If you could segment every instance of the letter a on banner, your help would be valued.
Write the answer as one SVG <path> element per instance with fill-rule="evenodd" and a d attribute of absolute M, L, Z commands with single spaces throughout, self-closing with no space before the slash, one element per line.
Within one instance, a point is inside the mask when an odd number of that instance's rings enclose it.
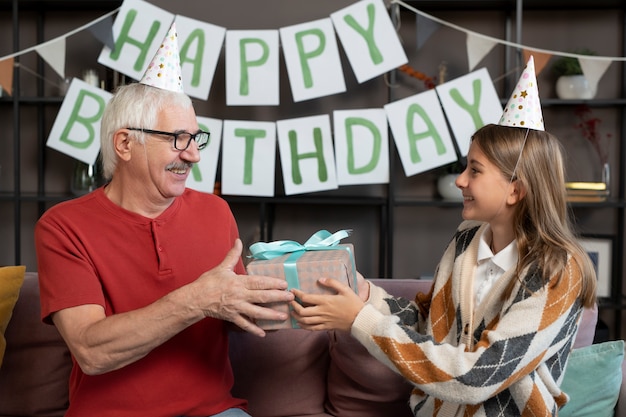
<path fill-rule="evenodd" d="M 434 90 L 424 92 L 386 105 L 385 108 L 390 127 L 405 173 L 407 177 L 456 161 L 457 157 L 453 142 L 448 130 L 444 115 Z"/>
<path fill-rule="evenodd" d="M 331 14 L 331 18 L 358 82 L 362 83 L 377 76 L 396 68 L 408 62 L 407 57 L 382 0 L 364 0 Z"/>
<path fill-rule="evenodd" d="M 140 80 L 167 33 L 174 19 L 174 15 L 145 1 L 139 0 L 125 0 L 122 5 L 113 25 L 113 30 L 115 41 L 114 51 L 104 45 L 98 59 L 99 63 L 128 76 L 136 80 Z"/>
<path fill-rule="evenodd" d="M 176 19 L 180 60 L 184 91 L 191 97 L 207 100 L 214 76 L 227 29 L 178 15 Z"/>
<path fill-rule="evenodd" d="M 492 81 L 486 67 L 440 85 L 436 89 L 447 117 L 449 121 L 462 157 L 468 154 L 471 135 L 478 129 L 486 124 L 498 122 L 503 110 L 499 98 Z"/>
<path fill-rule="evenodd" d="M 69 87 L 65 98 L 55 120 L 47 141 L 47 146 L 70 156 L 87 164 L 95 164 L 100 148 L 100 123 L 106 104 L 113 95 L 74 77 Z"/>

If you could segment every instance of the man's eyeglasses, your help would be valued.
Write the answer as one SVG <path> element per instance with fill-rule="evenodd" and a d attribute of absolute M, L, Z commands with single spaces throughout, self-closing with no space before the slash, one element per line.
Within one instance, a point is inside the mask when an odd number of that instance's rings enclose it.
<path fill-rule="evenodd" d="M 192 140 L 195 140 L 198 150 L 202 150 L 207 146 L 210 137 L 210 133 L 205 131 L 198 131 L 197 133 L 193 134 L 186 132 L 168 132 L 148 129 L 129 127 L 126 129 L 131 130 L 138 131 L 149 134 L 169 136 L 173 138 L 173 145 L 176 150 L 183 151 L 188 148 Z"/>

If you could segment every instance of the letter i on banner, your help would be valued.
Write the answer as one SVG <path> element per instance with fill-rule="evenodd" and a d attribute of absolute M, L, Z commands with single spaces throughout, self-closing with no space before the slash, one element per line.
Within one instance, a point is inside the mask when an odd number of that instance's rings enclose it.
<path fill-rule="evenodd" d="M 140 80 L 167 33 L 171 24 L 174 19 L 174 15 L 145 1 L 139 0 L 125 0 L 121 6 L 113 25 L 113 32 L 115 40 L 115 46 L 114 51 L 104 45 L 98 59 L 99 63 L 128 76 L 136 80 Z"/>
<path fill-rule="evenodd" d="M 314 116 L 277 121 L 278 142 L 282 168 L 285 191 L 287 195 L 334 189 L 338 188 L 337 182 L 329 116 L 325 115 Z"/>
<path fill-rule="evenodd" d="M 331 14 L 331 18 L 338 36 L 342 44 L 358 82 L 362 83 L 409 62 L 397 33 L 382 0 L 363 0 Z"/>
<path fill-rule="evenodd" d="M 499 98 L 492 81 L 486 68 L 478 70 L 437 86 L 436 90 L 455 137 L 461 156 L 467 155 L 472 134 L 481 127 L 490 123 L 497 123 L 503 111 Z"/>
<path fill-rule="evenodd" d="M 245 105 L 279 105 L 279 30 L 239 31 L 230 29 L 226 34 L 226 56 L 225 60 L 226 74 L 226 98 L 228 106 Z"/>
<path fill-rule="evenodd" d="M 206 131 L 210 132 L 210 136 L 208 144 L 205 148 L 200 151 L 200 161 L 193 165 L 191 173 L 186 182 L 187 187 L 200 191 L 209 193 L 213 193 L 215 188 L 215 183 L 222 133 L 222 120 L 205 117 L 197 117 L 198 124 L 200 129 Z"/>
<path fill-rule="evenodd" d="M 338 110 L 333 113 L 335 149 L 338 185 L 375 184 L 385 184 L 389 182 L 389 156 L 388 127 L 386 115 L 384 109 L 362 109 L 358 110 Z"/>
<path fill-rule="evenodd" d="M 71 83 L 55 120 L 47 141 L 47 146 L 70 156 L 87 164 L 93 165 L 96 161 L 100 148 L 100 122 L 106 105 L 112 96 L 110 93 L 93 86 L 81 80 L 74 78 Z"/>
<path fill-rule="evenodd" d="M 223 132 L 222 175 L 222 194 L 229 195 L 259 196 L 274 197 L 276 141 L 276 124 L 272 122 L 264 122 L 225 120 Z"/>

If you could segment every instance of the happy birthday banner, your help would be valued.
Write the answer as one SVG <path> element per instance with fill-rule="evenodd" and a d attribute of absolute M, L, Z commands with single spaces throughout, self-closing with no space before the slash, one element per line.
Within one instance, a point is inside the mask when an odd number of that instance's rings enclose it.
<path fill-rule="evenodd" d="M 486 123 L 497 122 L 503 110 L 487 69 L 481 69 L 422 93 L 391 103 L 380 109 L 335 110 L 332 116 L 320 115 L 270 122 L 216 119 L 198 116 L 200 128 L 211 132 L 211 139 L 188 179 L 188 187 L 202 191 L 213 192 L 220 150 L 222 159 L 221 190 L 224 195 L 275 196 L 276 146 L 280 157 L 285 194 L 289 195 L 335 189 L 343 185 L 389 183 L 389 127 L 406 175 L 411 176 L 458 160 L 455 142 L 462 156 L 467 154 L 471 134 Z M 407 63 L 407 58 L 382 0 L 363 0 L 334 13 L 328 18 L 274 30 L 228 30 L 208 23 L 169 13 L 142 0 L 126 0 L 120 9 L 113 26 L 115 46 L 103 46 L 98 62 L 135 79 L 140 79 L 172 22 L 176 20 L 184 89 L 189 96 L 207 99 L 221 50 L 225 47 L 227 105 L 232 106 L 243 105 L 277 105 L 279 93 L 279 43 L 281 43 L 295 102 L 345 92 L 345 86 L 335 33 L 341 42 L 358 82 L 362 83 Z M 99 150 L 100 118 L 112 94 L 73 78 L 48 138 L 47 146 L 88 164 L 95 164 Z M 449 132 L 446 117 L 454 121 Z"/>
<path fill-rule="evenodd" d="M 388 131 L 391 131 L 406 175 L 411 176 L 450 163 L 467 154 L 471 134 L 486 123 L 496 123 L 503 110 L 487 69 L 480 69 L 427 91 L 386 105 L 381 109 L 335 110 L 332 115 L 319 115 L 272 122 L 226 120 L 198 117 L 200 127 L 211 132 L 210 142 L 188 180 L 188 186 L 206 192 L 213 192 L 220 152 L 222 159 L 222 193 L 229 195 L 274 196 L 276 145 L 278 145 L 286 195 L 334 189 L 344 185 L 389 183 Z M 227 106 L 279 105 L 279 53 L 282 48 L 294 102 L 341 93 L 346 90 L 336 39 L 340 41 L 358 82 L 362 83 L 406 64 L 407 58 L 382 0 L 363 0 L 331 14 L 328 18 L 272 30 L 232 30 L 168 12 L 142 0 L 125 0 L 120 8 L 70 33 L 0 59 L 0 86 L 12 85 L 13 57 L 35 50 L 64 79 L 65 37 L 88 28 L 104 45 L 97 62 L 135 79 L 140 79 L 172 22 L 176 20 L 185 93 L 192 97 L 207 99 L 221 50 L 225 48 Z M 73 79 L 48 138 L 48 146 L 88 164 L 95 164 L 99 151 L 100 119 L 111 94 L 77 79 Z M 497 43 L 521 49 L 527 59 L 531 53 L 545 64 L 552 55 L 570 56 L 578 59 L 586 76 L 596 83 L 613 61 L 625 61 L 624 57 L 583 56 L 534 48 L 493 38 L 464 29 L 417 10 L 399 0 L 391 1 L 415 12 L 419 21 L 418 44 L 425 42 L 424 26 L 430 34 L 441 25 L 465 32 L 470 72 Z M 111 16 L 116 13 L 114 24 Z"/>

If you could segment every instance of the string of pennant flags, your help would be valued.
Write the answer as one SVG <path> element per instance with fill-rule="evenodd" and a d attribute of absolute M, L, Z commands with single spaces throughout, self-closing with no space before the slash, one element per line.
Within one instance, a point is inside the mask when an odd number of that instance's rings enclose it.
<path fill-rule="evenodd" d="M 285 195 L 291 195 L 335 189 L 342 185 L 389 183 L 389 137 L 390 131 L 407 177 L 454 162 L 467 154 L 471 134 L 486 123 L 497 123 L 503 110 L 492 79 L 486 68 L 474 69 L 487 52 L 484 46 L 477 48 L 476 39 L 494 41 L 461 28 L 468 36 L 468 52 L 472 70 L 466 75 L 428 87 L 426 91 L 387 104 L 382 108 L 334 110 L 331 115 L 322 114 L 275 121 L 241 120 L 221 120 L 198 115 L 199 128 L 211 132 L 211 139 L 187 181 L 188 187 L 207 192 L 214 191 L 217 168 L 221 165 L 221 194 L 269 197 L 275 196 L 275 178 L 277 150 L 280 157 Z M 225 49 L 226 101 L 227 106 L 279 105 L 279 45 L 284 58 L 294 102 L 309 100 L 346 91 L 337 40 L 341 43 L 359 84 L 398 68 L 419 78 L 418 72 L 406 67 L 408 60 L 384 0 L 361 0 L 333 13 L 327 18 L 271 30 L 231 30 L 185 16 L 175 15 L 144 0 L 125 0 L 120 8 L 66 35 L 21 52 L 37 51 L 64 80 L 65 37 L 87 28 L 104 44 L 97 62 L 138 81 L 148 73 L 154 52 L 161 49 L 169 28 L 176 26 L 180 74 L 179 88 L 189 96 L 207 100 L 221 50 Z M 71 82 L 45 145 L 87 164 L 95 164 L 99 152 L 100 118 L 112 93 L 74 77 Z M 529 54 L 542 57 L 548 54 L 516 44 Z M 0 64 L 13 60 L 17 53 L 0 59 Z M 399 6 L 410 7 L 399 0 L 391 0 Z M 533 73 L 537 65 L 532 57 Z M 597 70 L 600 65 L 587 65 Z M 613 61 L 599 58 L 602 63 Z"/>
<path fill-rule="evenodd" d="M 441 25 L 457 31 L 463 32 L 467 37 L 468 70 L 472 71 L 481 60 L 497 45 L 502 45 L 522 50 L 526 61 L 531 53 L 534 57 L 537 74 L 541 71 L 549 59 L 554 56 L 575 58 L 579 60 L 582 70 L 591 86 L 596 86 L 600 79 L 612 62 L 626 61 L 626 57 L 606 56 L 591 56 L 534 47 L 512 42 L 482 34 L 438 18 L 420 10 L 400 0 L 390 0 L 390 5 L 396 4 L 416 14 L 418 18 L 418 30 L 425 27 L 421 41 L 422 44 Z M 35 51 L 64 81 L 65 77 L 65 39 L 83 31 L 87 30 L 104 45 L 112 49 L 114 48 L 113 31 L 113 16 L 120 11 L 120 7 L 110 12 L 69 32 L 37 45 L 0 57 L 0 85 L 8 95 L 12 95 L 14 58 Z"/>

